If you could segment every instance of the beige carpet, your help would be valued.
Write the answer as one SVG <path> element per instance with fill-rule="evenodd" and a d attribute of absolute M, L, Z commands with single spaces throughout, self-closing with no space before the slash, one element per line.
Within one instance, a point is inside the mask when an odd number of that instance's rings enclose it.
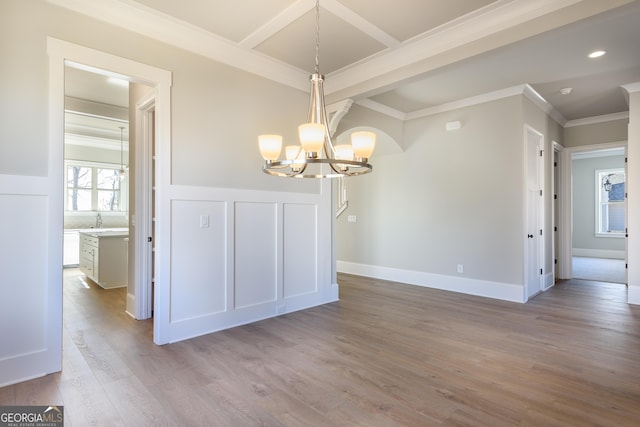
<path fill-rule="evenodd" d="M 578 279 L 617 283 L 626 283 L 625 261 L 617 259 L 578 257 L 573 257 L 572 268 L 573 274 L 573 278 Z"/>

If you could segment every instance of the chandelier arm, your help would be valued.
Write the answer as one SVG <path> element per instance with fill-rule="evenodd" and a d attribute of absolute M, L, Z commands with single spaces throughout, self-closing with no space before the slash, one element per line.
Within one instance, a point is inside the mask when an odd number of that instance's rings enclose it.
<path fill-rule="evenodd" d="M 363 175 L 372 171 L 372 165 L 368 163 L 368 158 L 354 152 L 354 147 L 349 155 L 345 155 L 343 147 L 338 154 L 333 143 L 331 132 L 328 124 L 323 85 L 324 77 L 319 70 L 320 36 L 320 1 L 315 0 L 316 24 L 315 71 L 310 77 L 310 98 L 307 122 L 299 127 L 299 132 L 302 148 L 299 155 L 289 160 L 278 160 L 278 155 L 274 153 L 281 150 L 281 136 L 278 148 L 260 145 L 261 152 L 266 161 L 262 168 L 263 172 L 275 176 L 302 178 L 328 178 Z M 373 151 L 375 140 L 375 134 L 366 142 L 359 141 L 359 153 L 369 153 Z M 321 146 L 320 135 L 314 134 L 320 128 L 319 124 L 324 127 L 323 141 Z M 261 135 L 259 138 L 272 135 Z M 286 158 L 290 157 L 289 149 Z M 352 134 L 352 148 L 354 143 Z"/>
<path fill-rule="evenodd" d="M 372 172 L 372 165 L 365 161 L 345 160 L 318 158 L 308 158 L 302 161 L 287 160 L 268 162 L 264 164 L 262 169 L 264 173 L 275 176 L 301 178 L 331 178 L 347 176 L 357 176 Z M 321 165 L 328 164 L 333 173 L 314 173 L 305 174 L 308 165 Z M 294 171 L 290 168 L 294 165 L 303 165 L 299 171 Z M 336 165 L 342 165 L 337 170 Z M 349 165 L 352 169 L 348 169 Z"/>

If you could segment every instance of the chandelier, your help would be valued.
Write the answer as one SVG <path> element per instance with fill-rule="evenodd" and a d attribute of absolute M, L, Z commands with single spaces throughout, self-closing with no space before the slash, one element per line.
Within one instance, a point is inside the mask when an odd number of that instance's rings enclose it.
<path fill-rule="evenodd" d="M 282 148 L 282 135 L 259 135 L 258 139 L 260 151 L 265 161 L 262 169 L 265 173 L 276 176 L 299 178 L 328 178 L 363 175 L 372 171 L 372 165 L 367 162 L 375 147 L 375 133 L 367 131 L 354 132 L 351 136 L 351 144 L 344 144 L 334 145 L 331 138 L 330 131 L 327 121 L 323 87 L 324 77 L 319 71 L 319 0 L 316 0 L 316 43 L 315 68 L 314 72 L 310 77 L 310 101 L 307 122 L 298 127 L 298 132 L 300 144 L 285 146 L 285 159 L 280 159 Z"/>

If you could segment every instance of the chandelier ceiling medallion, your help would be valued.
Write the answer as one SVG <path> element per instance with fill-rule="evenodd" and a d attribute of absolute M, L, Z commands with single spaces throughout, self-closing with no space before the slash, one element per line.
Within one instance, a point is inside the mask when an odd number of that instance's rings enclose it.
<path fill-rule="evenodd" d="M 315 69 L 310 78 L 311 85 L 309 110 L 306 123 L 299 126 L 298 130 L 300 145 L 285 145 L 285 159 L 280 159 L 282 148 L 282 135 L 258 135 L 260 151 L 265 161 L 262 169 L 265 173 L 276 176 L 299 178 L 328 178 L 363 175 L 372 171 L 372 165 L 367 162 L 375 147 L 375 133 L 366 131 L 353 132 L 351 136 L 351 144 L 334 145 L 331 139 L 330 131 L 327 120 L 323 87 L 324 77 L 319 71 L 319 0 L 317 0 L 315 8 L 316 14 L 316 40 Z"/>

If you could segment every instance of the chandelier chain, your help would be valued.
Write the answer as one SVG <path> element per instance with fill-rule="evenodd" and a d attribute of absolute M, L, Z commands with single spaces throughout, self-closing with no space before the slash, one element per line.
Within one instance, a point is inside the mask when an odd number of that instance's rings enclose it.
<path fill-rule="evenodd" d="M 316 47 L 315 56 L 315 73 L 319 75 L 319 60 L 320 38 L 320 13 L 319 0 L 316 0 L 316 4 L 315 8 L 316 14 L 316 44 L 315 49 Z"/>

